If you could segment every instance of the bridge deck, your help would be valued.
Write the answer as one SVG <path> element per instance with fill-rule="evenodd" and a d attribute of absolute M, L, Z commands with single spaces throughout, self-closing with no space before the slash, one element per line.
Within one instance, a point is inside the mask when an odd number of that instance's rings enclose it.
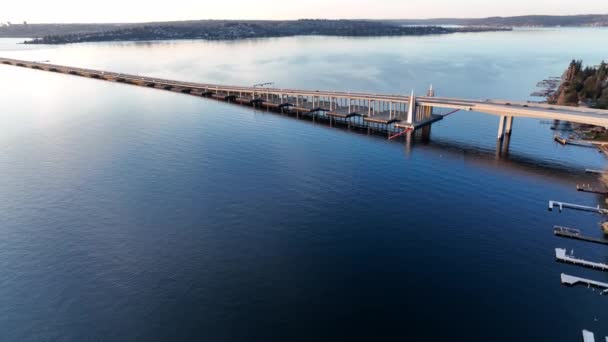
<path fill-rule="evenodd" d="M 181 88 L 180 92 L 214 93 L 218 99 L 220 95 L 259 98 L 271 102 L 287 102 L 294 104 L 296 108 L 312 110 L 319 109 L 346 116 L 356 113 L 367 118 L 375 117 L 377 113 L 390 109 L 393 113 L 392 118 L 404 118 L 404 111 L 410 100 L 409 96 L 399 95 L 351 92 L 266 88 L 247 87 L 202 83 L 188 82 L 141 76 L 74 67 L 4 58 L 0 58 L 0 64 L 5 64 L 70 74 L 81 76 L 154 87 L 176 87 Z M 608 110 L 550 105 L 544 104 L 497 100 L 474 100 L 440 97 L 416 97 L 416 105 L 434 108 L 446 108 L 480 112 L 494 115 L 559 120 L 608 127 Z"/>

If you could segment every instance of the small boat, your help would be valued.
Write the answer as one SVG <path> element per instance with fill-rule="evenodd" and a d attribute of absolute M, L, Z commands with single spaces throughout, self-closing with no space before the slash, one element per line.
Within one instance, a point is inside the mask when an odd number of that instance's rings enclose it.
<path fill-rule="evenodd" d="M 557 135 L 555 135 L 554 138 L 555 141 L 563 145 L 566 145 L 567 143 L 567 139 L 561 137 Z"/>
<path fill-rule="evenodd" d="M 608 235 L 608 222 L 603 222 L 601 226 L 602 226 L 602 231 L 603 229 L 604 234 Z"/>

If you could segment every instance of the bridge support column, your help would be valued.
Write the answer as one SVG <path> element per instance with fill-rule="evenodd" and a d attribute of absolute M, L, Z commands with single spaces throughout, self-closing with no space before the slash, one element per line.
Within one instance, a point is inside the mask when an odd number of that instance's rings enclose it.
<path fill-rule="evenodd" d="M 510 136 L 512 131 L 512 127 L 513 121 L 514 120 L 513 116 L 508 116 L 506 119 L 506 123 L 505 134 L 508 136 Z"/>
<path fill-rule="evenodd" d="M 506 116 L 500 116 L 499 122 L 497 139 L 500 140 L 503 138 L 504 134 L 504 129 L 506 118 Z"/>

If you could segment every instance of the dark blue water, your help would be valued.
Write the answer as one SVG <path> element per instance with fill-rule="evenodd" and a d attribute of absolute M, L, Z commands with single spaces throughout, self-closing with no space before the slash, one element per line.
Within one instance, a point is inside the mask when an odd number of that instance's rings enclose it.
<path fill-rule="evenodd" d="M 429 142 L 417 140 L 410 145 L 190 96 L 0 65 L 0 87 L 0 114 L 3 124 L 0 152 L 0 341 L 159 340 L 253 341 L 286 340 L 374 340 L 577 341 L 583 328 L 594 331 L 598 337 L 608 335 L 608 298 L 583 287 L 561 287 L 559 277 L 562 272 L 608 282 L 607 274 L 554 262 L 554 247 L 574 249 L 577 256 L 596 261 L 608 260 L 606 247 L 552 237 L 553 224 L 578 227 L 588 235 L 600 236 L 598 215 L 578 212 L 548 213 L 547 202 L 552 199 L 592 205 L 602 202 L 599 197 L 575 192 L 576 183 L 596 182 L 583 168 L 604 168 L 606 160 L 593 149 L 555 145 L 549 127 L 535 120 L 516 120 L 508 154 L 496 155 L 496 117 L 475 113 L 456 113 L 433 127 Z M 344 75 L 343 87 L 350 87 L 349 77 L 361 79 L 359 88 L 384 90 L 413 78 L 407 70 L 419 71 L 425 62 L 405 62 L 402 69 L 393 62 L 408 55 L 369 58 L 366 71 L 337 63 L 360 52 L 361 39 L 292 38 L 251 43 L 93 44 L 6 52 L 2 55 L 34 59 L 50 54 L 57 63 L 127 69 L 136 54 L 147 57 L 135 71 L 195 78 L 212 72 L 217 55 L 184 69 L 176 61 L 215 50 L 225 58 L 226 69 L 246 76 L 224 82 L 248 84 L 257 67 L 268 70 L 271 65 L 284 67 L 284 86 L 301 86 L 302 68 L 320 62 L 310 48 L 326 55 L 323 68 L 307 70 L 320 89 L 334 88 L 320 69 Z M 468 90 L 473 98 L 494 97 L 502 85 L 506 97 L 521 98 L 534 89 L 525 70 L 548 64 L 539 79 L 559 73 L 571 59 L 560 48 L 535 53 L 555 58 L 555 65 L 534 59 L 529 67 L 508 69 L 496 55 L 496 75 L 471 74 L 485 82 L 487 94 L 472 82 L 443 87 L 444 96 L 458 96 Z M 451 61 L 466 57 L 466 48 L 497 39 L 492 35 L 459 35 L 428 58 Z M 411 45 L 410 50 L 448 38 L 408 38 L 368 41 L 373 47 Z M 377 85 L 374 70 L 383 67 L 395 71 L 395 82 Z M 518 39 L 532 45 L 539 33 L 533 31 Z M 608 50 L 596 46 L 586 56 L 608 55 Z M 450 77 L 464 79 L 473 69 L 464 68 Z M 252 60 L 258 51 L 269 58 L 266 64 Z M 466 43 L 449 58 L 449 47 Z M 604 35 L 606 30 L 588 30 L 589 34 Z M 333 53 L 318 47 L 333 46 Z"/>

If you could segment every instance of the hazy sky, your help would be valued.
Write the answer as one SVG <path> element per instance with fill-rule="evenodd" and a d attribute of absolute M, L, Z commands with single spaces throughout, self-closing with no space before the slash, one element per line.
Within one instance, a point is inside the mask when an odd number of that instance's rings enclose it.
<path fill-rule="evenodd" d="M 272 0 L 148 0 L 105 0 L 101 1 L 75 0 L 37 0 L 31 1 L 5 0 L 0 9 L 0 22 L 18 22 L 27 21 L 33 23 L 68 22 L 131 22 L 197 19 L 287 19 L 310 18 L 419 18 L 504 16 L 534 14 L 567 14 L 608 13 L 608 0 L 431 0 Z"/>

